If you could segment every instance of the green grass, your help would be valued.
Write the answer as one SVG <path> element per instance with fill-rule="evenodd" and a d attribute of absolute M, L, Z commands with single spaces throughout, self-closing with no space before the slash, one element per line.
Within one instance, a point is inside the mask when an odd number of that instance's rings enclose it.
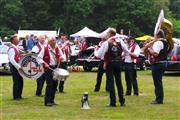
<path fill-rule="evenodd" d="M 35 97 L 36 82 L 32 80 L 25 80 L 24 83 L 23 95 L 24 99 L 20 101 L 12 101 L 12 80 L 11 76 L 0 76 L 0 86 L 1 94 L 0 92 L 1 101 L 0 99 L 1 109 L 1 120 L 63 120 L 121 120 L 119 119 L 126 120 L 180 120 L 180 77 L 167 75 L 164 78 L 164 85 L 165 99 L 163 105 L 151 105 L 150 103 L 154 98 L 154 88 L 152 79 L 150 71 L 138 71 L 138 80 L 140 92 L 140 96 L 138 97 L 132 96 L 126 97 L 126 107 L 119 107 L 119 103 L 117 103 L 117 107 L 113 108 L 105 107 L 109 100 L 109 96 L 105 91 L 105 77 L 103 77 L 103 82 L 99 93 L 94 93 L 93 91 L 96 80 L 96 72 L 89 72 L 70 73 L 70 77 L 68 79 L 65 84 L 65 94 L 56 94 L 55 100 L 58 105 L 59 106 L 47 107 L 44 106 L 44 99 L 40 97 Z M 81 101 L 82 95 L 86 90 L 89 94 L 90 110 L 81 110 Z M 124 75 L 123 71 L 122 76 L 123 86 L 125 92 L 126 85 L 125 87 Z"/>

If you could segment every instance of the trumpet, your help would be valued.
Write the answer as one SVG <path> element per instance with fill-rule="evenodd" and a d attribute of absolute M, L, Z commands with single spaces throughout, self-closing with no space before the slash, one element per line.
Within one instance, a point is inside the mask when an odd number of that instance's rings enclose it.
<path fill-rule="evenodd" d="M 87 62 L 91 62 L 95 57 L 94 52 L 88 57 Z"/>

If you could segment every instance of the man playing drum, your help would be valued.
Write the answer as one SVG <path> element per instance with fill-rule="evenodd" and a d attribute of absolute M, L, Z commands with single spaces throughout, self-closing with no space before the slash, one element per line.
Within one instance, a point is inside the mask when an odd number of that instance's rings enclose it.
<path fill-rule="evenodd" d="M 42 64 L 44 65 L 45 75 L 45 79 L 47 84 L 45 94 L 45 98 L 44 105 L 46 106 L 50 106 L 57 105 L 54 100 L 55 96 L 56 87 L 57 81 L 53 80 L 53 70 L 51 69 L 55 69 L 60 62 L 61 61 L 61 57 L 62 53 L 61 51 L 56 44 L 56 39 L 55 37 L 51 37 L 48 41 L 49 41 L 49 45 L 48 45 L 42 49 L 37 58 L 37 61 Z"/>
<path fill-rule="evenodd" d="M 13 98 L 14 100 L 18 100 L 22 99 L 23 83 L 23 79 L 21 75 L 19 74 L 18 70 L 22 70 L 21 66 L 18 63 L 18 62 L 22 56 L 19 51 L 17 47 L 17 46 L 19 42 L 19 40 L 17 36 L 12 36 L 10 39 L 10 41 L 12 45 L 9 49 L 8 52 L 8 57 L 10 62 L 9 62 L 11 73 L 12 71 L 13 85 Z"/>

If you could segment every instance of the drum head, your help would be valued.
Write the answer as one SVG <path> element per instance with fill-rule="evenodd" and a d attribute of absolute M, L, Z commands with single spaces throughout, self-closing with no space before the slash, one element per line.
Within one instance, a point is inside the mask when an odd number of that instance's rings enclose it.
<path fill-rule="evenodd" d="M 59 68 L 55 68 L 57 69 L 54 69 L 54 73 L 55 71 L 57 75 L 58 74 L 60 76 L 66 76 L 64 77 L 69 76 L 69 72 L 67 70 Z"/>
<path fill-rule="evenodd" d="M 19 60 L 18 64 L 19 63 L 22 68 L 22 71 L 19 70 L 20 75 L 24 78 L 27 79 L 35 80 L 41 76 L 44 72 L 43 65 L 41 64 L 40 66 L 36 60 L 37 56 L 38 55 L 33 54 L 29 54 L 24 56 Z"/>

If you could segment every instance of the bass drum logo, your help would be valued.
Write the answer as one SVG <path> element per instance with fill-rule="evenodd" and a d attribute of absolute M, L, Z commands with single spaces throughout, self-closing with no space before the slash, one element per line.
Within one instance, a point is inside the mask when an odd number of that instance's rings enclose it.
<path fill-rule="evenodd" d="M 36 60 L 37 56 L 38 55 L 33 54 L 29 54 L 27 55 L 26 55 L 21 58 L 18 63 L 19 63 L 22 68 L 22 71 L 19 71 L 20 74 L 23 78 L 28 79 L 35 80 L 41 76 L 44 72 L 43 65 L 41 64 L 40 66 Z"/>

